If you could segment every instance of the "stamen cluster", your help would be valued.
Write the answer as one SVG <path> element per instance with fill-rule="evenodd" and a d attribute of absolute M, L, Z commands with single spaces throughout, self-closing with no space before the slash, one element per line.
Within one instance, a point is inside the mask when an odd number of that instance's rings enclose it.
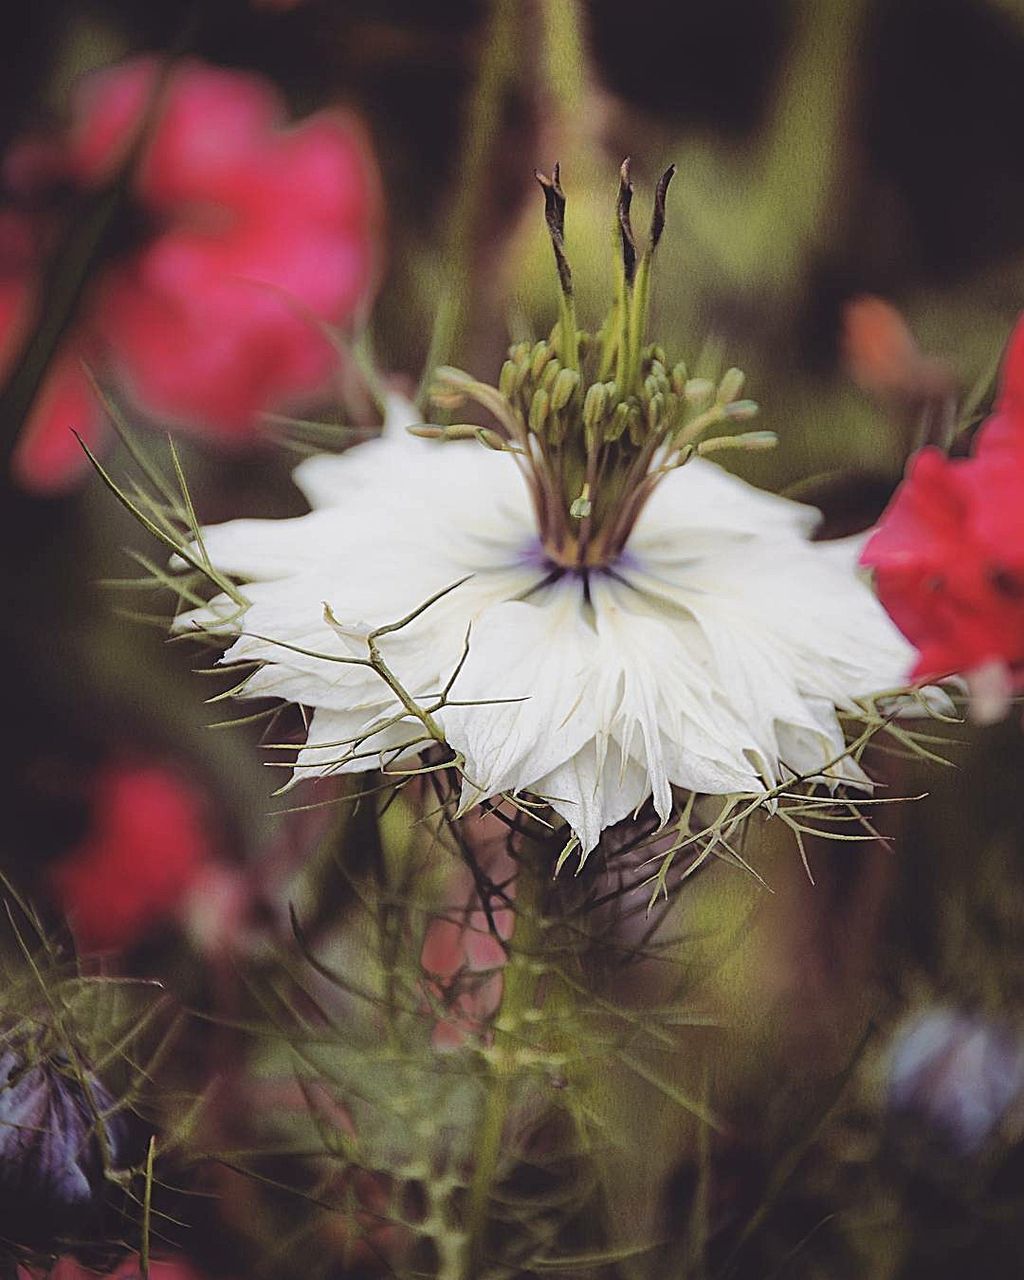
<path fill-rule="evenodd" d="M 530 491 L 544 554 L 554 567 L 581 570 L 612 565 L 623 551 L 642 509 L 662 477 L 695 455 L 731 447 L 761 448 L 775 444 L 774 434 L 760 431 L 708 439 L 705 434 L 715 426 L 752 417 L 758 405 L 740 398 L 745 378 L 739 369 L 730 367 L 718 382 L 690 375 L 684 362 L 670 363 L 663 347 L 646 341 L 652 263 L 665 223 L 665 198 L 675 169 L 669 168 L 658 183 L 647 244 L 639 257 L 629 215 L 633 191 L 627 160 L 621 167 L 616 226 L 620 248 L 615 299 L 605 322 L 595 334 L 577 328 L 572 276 L 564 246 L 565 199 L 556 165 L 551 179 L 539 174 L 560 285 L 560 317 L 548 340 L 512 345 L 495 389 L 452 367 L 438 369 L 431 398 L 439 408 L 453 410 L 471 399 L 491 413 L 495 426 L 462 425 L 414 428 L 417 434 L 439 439 L 477 438 L 484 445 L 514 455 Z"/>

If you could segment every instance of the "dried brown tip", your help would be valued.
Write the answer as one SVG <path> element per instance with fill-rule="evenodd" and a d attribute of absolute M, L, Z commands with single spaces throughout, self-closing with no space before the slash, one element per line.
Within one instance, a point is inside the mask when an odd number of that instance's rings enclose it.
<path fill-rule="evenodd" d="M 556 163 L 553 168 L 551 179 L 537 170 L 535 176 L 542 189 L 545 202 L 545 217 L 551 239 L 562 291 L 567 297 L 571 297 L 573 290 L 571 270 L 565 253 L 564 236 L 566 199 L 560 184 L 560 166 Z"/>
<path fill-rule="evenodd" d="M 658 182 L 655 194 L 650 231 L 650 250 L 653 255 L 663 233 L 666 221 L 666 203 L 667 191 L 676 172 L 676 167 L 673 163 L 663 174 Z"/>
<path fill-rule="evenodd" d="M 630 178 L 630 161 L 627 156 L 620 168 L 620 180 L 617 204 L 617 211 L 624 273 L 627 286 L 631 287 L 635 279 L 637 256 L 636 245 L 630 219 L 630 211 L 633 195 L 633 188 Z"/>

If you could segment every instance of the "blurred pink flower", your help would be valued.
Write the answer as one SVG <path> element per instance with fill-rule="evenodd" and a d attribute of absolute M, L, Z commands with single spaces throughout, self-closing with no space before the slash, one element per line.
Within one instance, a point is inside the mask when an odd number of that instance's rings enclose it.
<path fill-rule="evenodd" d="M 480 905 L 477 891 L 467 887 L 463 873 L 454 877 L 449 900 L 470 899 L 466 909 L 453 908 L 450 914 L 434 917 L 426 928 L 420 958 L 429 1000 L 444 1011 L 433 1026 L 432 1041 L 437 1050 L 454 1049 L 486 1032 L 488 1022 L 500 1006 L 503 990 L 503 969 L 508 957 L 505 946 L 515 931 L 515 911 L 510 905 L 501 905 L 500 899 L 492 899 L 490 921 Z M 513 865 L 504 853 L 490 850 L 488 873 L 505 884 L 502 891 L 510 900 L 514 893 Z M 486 822 L 477 824 L 486 833 Z"/>
<path fill-rule="evenodd" d="M 52 869 L 51 881 L 56 897 L 70 922 L 78 945 L 84 951 L 127 949 L 143 940 L 148 930 L 163 923 L 187 907 L 194 892 L 205 883 L 214 864 L 214 844 L 207 825 L 202 794 L 164 766 L 119 766 L 110 767 L 100 774 L 94 792 L 92 827 L 80 844 Z"/>
<path fill-rule="evenodd" d="M 325 389 L 337 359 L 327 328 L 350 321 L 369 295 L 374 269 L 378 193 L 375 172 L 359 130 L 348 117 L 324 111 L 287 130 L 280 127 L 282 108 L 273 86 L 258 76 L 187 61 L 170 72 L 131 180 L 131 192 L 147 227 L 143 240 L 105 267 L 88 292 L 76 322 L 60 348 L 15 455 L 15 471 L 25 487 L 52 492 L 73 483 L 85 461 L 69 429 L 96 441 L 99 411 L 79 363 L 82 358 L 116 380 L 141 410 L 167 425 L 202 433 L 228 444 L 252 439 L 261 411 L 300 403 Z M 52 147 L 30 144 L 14 150 L 5 168 L 10 185 L 31 191 L 56 173 L 89 190 L 110 179 L 132 145 L 158 87 L 159 63 L 140 57 L 83 79 L 72 99 L 72 126 L 55 161 Z M 35 308 L 43 253 L 28 217 L 11 215 L 0 226 L 0 373 L 5 373 Z"/>

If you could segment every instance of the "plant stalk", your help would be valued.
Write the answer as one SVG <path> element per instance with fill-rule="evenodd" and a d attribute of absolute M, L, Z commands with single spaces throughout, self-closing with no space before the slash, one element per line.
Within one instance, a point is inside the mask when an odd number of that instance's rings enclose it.
<path fill-rule="evenodd" d="M 487 1055 L 488 1071 L 479 1127 L 479 1149 L 469 1189 L 465 1219 L 465 1240 L 461 1280 L 476 1280 L 481 1275 L 491 1193 L 498 1179 L 505 1133 L 517 1091 L 516 1085 L 529 1052 L 524 1034 L 527 1016 L 534 1009 L 541 967 L 537 957 L 544 932 L 542 914 L 545 880 L 539 864 L 541 850 L 535 846 L 520 860 L 516 880 L 516 922 L 508 961 L 504 971 L 502 999 L 493 1024 L 494 1041 Z"/>

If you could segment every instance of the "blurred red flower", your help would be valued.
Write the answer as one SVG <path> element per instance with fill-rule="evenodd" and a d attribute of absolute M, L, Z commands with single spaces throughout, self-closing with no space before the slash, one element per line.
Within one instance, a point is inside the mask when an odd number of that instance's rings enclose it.
<path fill-rule="evenodd" d="M 992 414 L 988 417 L 975 438 L 973 448 L 976 455 L 991 458 L 1001 456 L 1012 466 L 1011 456 L 1024 451 L 1024 315 L 1022 315 L 1011 334 L 1003 360 L 999 390 Z"/>
<path fill-rule="evenodd" d="M 52 869 L 51 882 L 59 903 L 69 919 L 78 945 L 84 951 L 126 949 L 142 941 L 148 929 L 167 920 L 182 908 L 213 862 L 214 846 L 205 820 L 203 795 L 177 775 L 160 766 L 112 766 L 100 774 L 94 790 L 92 828 L 80 844 Z"/>
<path fill-rule="evenodd" d="M 261 411 L 298 403 L 325 389 L 337 357 L 326 328 L 352 319 L 371 289 L 378 201 L 375 173 L 359 131 L 348 118 L 324 111 L 289 129 L 281 129 L 282 106 L 272 86 L 259 76 L 188 61 L 175 66 L 161 90 L 157 60 L 139 57 L 84 78 L 72 97 L 72 126 L 57 151 L 35 143 L 15 149 L 6 166 L 9 185 L 29 194 L 57 175 L 88 191 L 114 176 L 159 95 L 131 181 L 131 194 L 146 231 L 141 240 L 103 269 L 88 291 L 75 324 L 62 343 L 21 440 L 14 465 L 22 484 L 42 492 L 63 489 L 82 471 L 83 456 L 69 429 L 96 440 L 99 410 L 79 363 L 83 357 L 103 375 L 112 375 L 141 410 L 167 424 L 233 443 L 251 439 Z M 0 373 L 5 373 L 37 306 L 46 219 L 9 214 L 0 226 Z"/>
<path fill-rule="evenodd" d="M 877 592 L 892 618 L 919 652 L 911 677 L 920 681 L 957 673 L 974 674 L 998 669 L 1007 692 L 1024 686 L 1024 347 L 1024 323 L 1020 321 L 1010 341 L 994 412 L 979 430 L 971 457 L 951 460 L 936 448 L 921 449 L 909 462 L 906 476 L 865 548 L 861 562 L 874 569 Z"/>

